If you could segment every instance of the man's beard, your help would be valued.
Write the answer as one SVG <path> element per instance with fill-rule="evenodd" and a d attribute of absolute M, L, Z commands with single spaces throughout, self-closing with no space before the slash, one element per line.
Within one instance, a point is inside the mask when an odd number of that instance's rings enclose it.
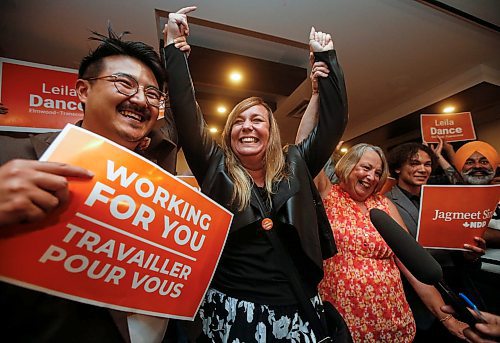
<path fill-rule="evenodd" d="M 484 185 L 489 184 L 494 177 L 494 171 L 492 168 L 491 170 L 483 168 L 471 168 L 469 171 L 465 172 L 461 172 L 462 177 L 467 184 L 476 185 Z M 472 175 L 479 172 L 483 175 Z"/>

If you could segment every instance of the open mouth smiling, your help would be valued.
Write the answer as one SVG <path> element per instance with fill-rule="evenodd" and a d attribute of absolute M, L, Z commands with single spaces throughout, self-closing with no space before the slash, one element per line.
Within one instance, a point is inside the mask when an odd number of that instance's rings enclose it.
<path fill-rule="evenodd" d="M 144 115 L 143 114 L 127 110 L 122 110 L 118 112 L 123 116 L 134 120 L 140 122 L 144 122 L 146 119 Z"/>
<path fill-rule="evenodd" d="M 254 137 L 242 137 L 244 138 L 240 138 L 240 142 L 243 143 L 247 144 L 248 143 L 256 143 L 260 140 L 258 138 Z"/>
<path fill-rule="evenodd" d="M 117 108 L 118 113 L 124 117 L 140 123 L 143 123 L 151 118 L 151 113 L 148 108 L 142 107 L 129 102 L 121 103 Z"/>
<path fill-rule="evenodd" d="M 361 181 L 360 179 L 359 184 L 361 184 L 364 188 L 368 189 L 372 186 L 371 183 L 365 181 Z"/>

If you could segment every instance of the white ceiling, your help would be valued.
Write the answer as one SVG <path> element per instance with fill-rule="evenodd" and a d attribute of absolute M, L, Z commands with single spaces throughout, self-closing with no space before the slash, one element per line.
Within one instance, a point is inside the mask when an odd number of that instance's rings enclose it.
<path fill-rule="evenodd" d="M 344 139 L 350 139 L 472 86 L 484 80 L 500 86 L 500 34 L 428 6 L 418 1 L 406 0 L 265 0 L 236 1 L 232 0 L 188 1 L 176 0 L 160 1 L 152 0 L 130 1 L 121 0 L 81 1 L 54 0 L 40 1 L 22 1 L 2 0 L 0 4 L 0 56 L 34 62 L 74 68 L 93 45 L 87 39 L 90 30 L 105 32 L 107 19 L 111 20 L 115 31 L 129 30 L 133 33 L 129 39 L 140 40 L 158 47 L 154 9 L 172 11 L 192 3 L 198 6 L 195 17 L 305 43 L 311 26 L 333 34 L 340 61 L 343 66 L 347 84 L 350 110 L 350 120 Z M 500 16 L 500 0 L 477 0 L 473 1 L 447 0 L 451 6 L 475 4 L 474 8 L 462 9 L 498 25 Z M 262 55 L 262 50 L 273 49 L 257 44 L 239 46 L 230 37 L 218 36 L 216 32 L 199 32 L 197 37 L 223 42 L 233 52 Z M 267 51 L 264 58 L 302 66 L 307 65 L 307 53 L 303 57 L 295 56 L 300 50 L 294 51 Z M 296 128 L 298 121 L 286 126 Z"/>

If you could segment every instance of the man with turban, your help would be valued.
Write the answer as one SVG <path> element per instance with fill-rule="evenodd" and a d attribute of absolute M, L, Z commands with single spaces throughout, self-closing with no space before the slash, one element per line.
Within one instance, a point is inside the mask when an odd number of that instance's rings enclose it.
<path fill-rule="evenodd" d="M 483 141 L 474 141 L 466 144 L 456 151 L 454 160 L 454 164 L 457 170 L 461 175 L 466 184 L 477 185 L 483 185 L 490 184 L 494 177 L 498 162 L 498 154 L 495 148 Z"/>
<path fill-rule="evenodd" d="M 462 177 L 465 184 L 476 185 L 483 185 L 492 184 L 495 177 L 495 173 L 498 166 L 498 154 L 495 148 L 486 142 L 480 141 L 474 141 L 466 144 L 456 151 L 454 162 L 455 167 Z M 496 211 L 489 225 L 484 237 L 487 242 L 488 246 L 500 246 L 500 232 L 497 227 L 500 213 L 500 206 L 497 206 Z M 495 228 L 498 230 L 493 230 L 489 228 Z"/>
<path fill-rule="evenodd" d="M 483 185 L 494 184 L 495 173 L 499 162 L 497 150 L 488 143 L 481 141 L 474 141 L 466 144 L 457 150 L 454 159 L 454 166 L 462 177 L 465 184 L 472 185 Z M 486 273 L 483 276 L 476 274 L 474 278 L 485 303 L 496 312 L 500 305 L 495 290 L 499 285 L 498 274 Z M 500 202 L 493 217 L 483 237 L 489 249 L 485 257 L 491 259 L 498 255 L 498 249 L 491 250 L 491 248 L 500 248 L 500 229 L 499 225 L 500 209 Z"/>

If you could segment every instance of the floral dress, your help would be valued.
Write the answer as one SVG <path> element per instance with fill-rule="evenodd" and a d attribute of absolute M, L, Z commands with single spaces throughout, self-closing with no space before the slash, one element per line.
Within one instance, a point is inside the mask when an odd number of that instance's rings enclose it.
<path fill-rule="evenodd" d="M 337 185 L 334 185 L 324 201 L 325 206 L 338 248 L 338 254 L 324 262 L 324 268 L 325 276 L 319 287 L 322 298 L 332 302 L 345 319 L 355 342 L 411 342 L 415 334 L 415 323 L 410 309 L 405 297 L 399 270 L 395 262 L 393 253 L 371 223 L 368 212 L 365 216 L 351 197 Z M 378 208 L 388 212 L 388 199 L 380 195 L 373 195 L 365 201 L 366 209 Z"/>

